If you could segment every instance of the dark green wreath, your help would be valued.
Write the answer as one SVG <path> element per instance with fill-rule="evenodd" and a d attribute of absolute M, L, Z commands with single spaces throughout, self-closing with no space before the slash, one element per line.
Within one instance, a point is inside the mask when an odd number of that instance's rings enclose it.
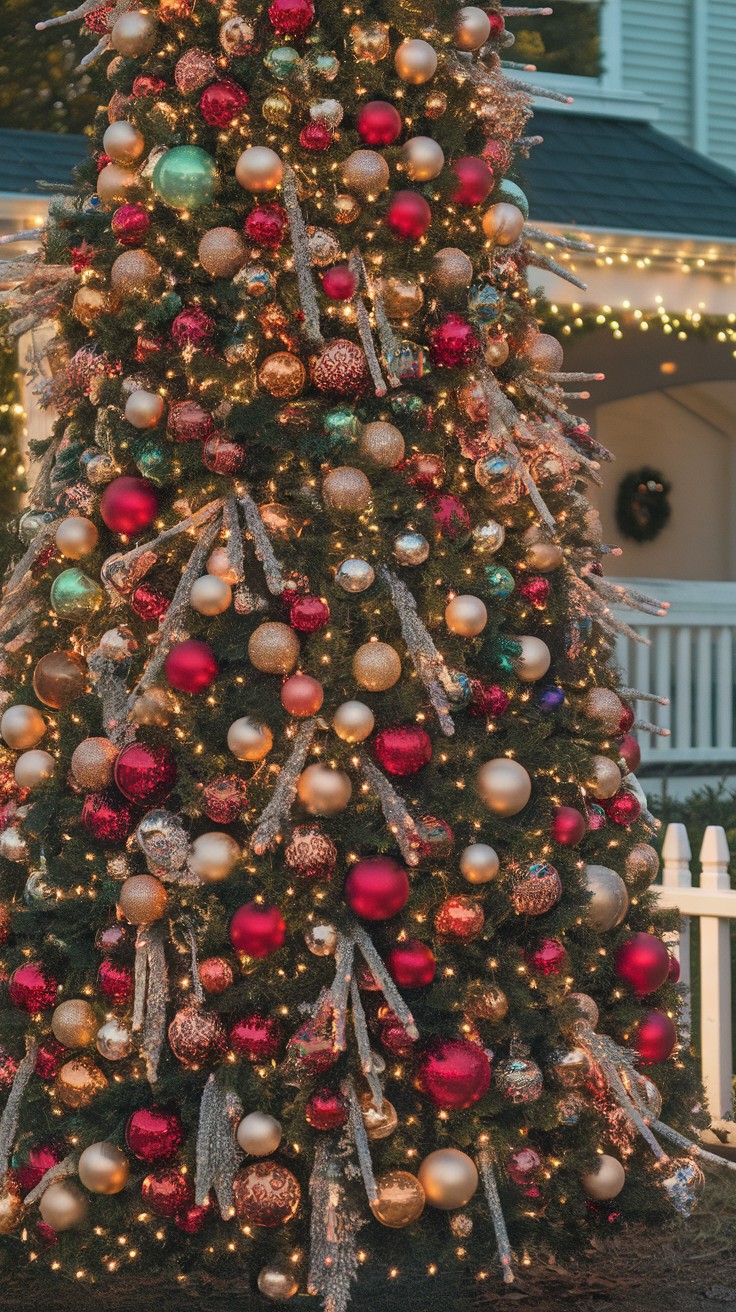
<path fill-rule="evenodd" d="M 671 517 L 671 507 L 669 499 L 671 485 L 658 470 L 644 466 L 627 474 L 620 482 L 617 493 L 615 511 L 616 523 L 624 536 L 640 543 L 654 540 L 665 527 Z"/>

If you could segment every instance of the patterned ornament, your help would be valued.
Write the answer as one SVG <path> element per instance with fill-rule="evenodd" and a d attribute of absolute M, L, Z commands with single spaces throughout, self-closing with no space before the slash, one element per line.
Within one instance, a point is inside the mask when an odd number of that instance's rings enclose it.
<path fill-rule="evenodd" d="M 562 895 L 562 884 L 557 870 L 548 862 L 540 861 L 531 864 L 524 873 L 519 874 L 514 880 L 508 896 L 518 915 L 537 916 L 546 914 L 559 902 Z"/>
<path fill-rule="evenodd" d="M 209 819 L 218 824 L 228 824 L 234 822 L 243 814 L 247 805 L 247 793 L 246 782 L 236 775 L 219 775 L 207 783 L 204 788 L 201 806 L 203 812 Z"/>
<path fill-rule="evenodd" d="M 316 827 L 307 825 L 296 827 L 284 852 L 284 860 L 288 868 L 301 877 L 306 879 L 326 881 L 330 878 L 336 866 L 338 855 L 337 849 L 331 839 Z"/>
<path fill-rule="evenodd" d="M 238 1172 L 233 1183 L 233 1193 L 236 1215 L 241 1222 L 267 1228 L 279 1227 L 287 1223 L 298 1213 L 301 1199 L 301 1191 L 298 1181 L 291 1171 L 271 1160 L 261 1160 L 247 1165 Z"/>
<path fill-rule="evenodd" d="M 320 392 L 341 396 L 353 397 L 366 386 L 368 379 L 367 362 L 362 348 L 345 338 L 335 338 L 325 344 L 315 355 L 310 362 L 310 375 L 314 384 Z"/>
<path fill-rule="evenodd" d="M 227 1048 L 227 1038 L 225 1028 L 219 1016 L 196 1003 L 189 1003 L 176 1013 L 169 1025 L 168 1032 L 169 1045 L 175 1057 L 186 1067 L 198 1069 L 204 1064 L 213 1062 L 225 1055 Z"/>

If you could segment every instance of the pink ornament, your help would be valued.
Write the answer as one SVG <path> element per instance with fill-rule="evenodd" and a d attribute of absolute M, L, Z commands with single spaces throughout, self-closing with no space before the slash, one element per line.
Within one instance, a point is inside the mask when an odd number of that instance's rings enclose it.
<path fill-rule="evenodd" d="M 164 669 L 167 680 L 171 687 L 179 691 L 195 694 L 201 693 L 212 684 L 219 674 L 219 668 L 213 651 L 210 645 L 202 640 L 188 639 L 172 645 L 164 663 Z"/>
<path fill-rule="evenodd" d="M 268 9 L 269 20 L 275 32 L 279 35 L 298 36 L 303 34 L 314 22 L 315 12 L 312 0 L 273 0 Z"/>
<path fill-rule="evenodd" d="M 469 1041 L 437 1038 L 426 1044 L 420 1056 L 417 1071 L 417 1087 L 428 1097 L 435 1107 L 446 1110 L 463 1110 L 475 1104 L 489 1090 L 491 1071 L 490 1062 L 486 1052 L 476 1044 Z"/>
<path fill-rule="evenodd" d="M 416 1040 L 407 1033 L 402 1023 L 395 1017 L 390 1017 L 381 1021 L 378 1031 L 379 1042 L 391 1054 L 398 1057 L 406 1057 L 413 1053 Z"/>
<path fill-rule="evenodd" d="M 235 951 L 249 957 L 260 959 L 268 956 L 277 951 L 286 940 L 286 924 L 278 907 L 251 902 L 240 907 L 234 914 L 230 922 L 229 933 L 230 940 Z"/>
<path fill-rule="evenodd" d="M 485 920 L 483 909 L 479 902 L 467 895 L 455 895 L 445 899 L 438 909 L 434 921 L 435 929 L 439 937 L 446 942 L 462 944 L 468 944 L 479 938 L 483 931 Z"/>
<path fill-rule="evenodd" d="M 344 1125 L 347 1119 L 347 1106 L 343 1097 L 336 1091 L 329 1089 L 318 1089 L 308 1098 L 305 1110 L 305 1119 L 312 1128 L 321 1131 L 327 1131 L 334 1130 Z"/>
<path fill-rule="evenodd" d="M 175 1218 L 175 1223 L 180 1230 L 189 1235 L 197 1234 L 202 1230 L 209 1216 L 209 1203 L 205 1202 L 202 1206 L 193 1204 L 186 1206 Z"/>
<path fill-rule="evenodd" d="M 490 23 L 490 29 L 489 40 L 494 41 L 498 41 L 505 30 L 505 21 L 503 15 L 497 12 L 490 12 L 488 16 Z"/>
<path fill-rule="evenodd" d="M 532 576 L 524 581 L 519 590 L 521 595 L 527 599 L 535 609 L 541 610 L 545 608 L 551 592 L 551 582 L 544 576 Z"/>
<path fill-rule="evenodd" d="M 291 626 L 299 632 L 306 633 L 313 633 L 325 627 L 329 621 L 330 617 L 329 605 L 323 597 L 307 594 L 295 598 L 291 605 L 289 619 Z"/>
<path fill-rule="evenodd" d="M 107 955 L 115 955 L 133 947 L 128 930 L 123 924 L 117 923 L 100 928 L 95 937 L 95 946 L 97 950 Z"/>
<path fill-rule="evenodd" d="M 176 442 L 194 441 L 205 442 L 213 430 L 214 422 L 211 414 L 192 398 L 180 401 L 170 403 L 167 420 L 167 430 L 170 437 Z"/>
<path fill-rule="evenodd" d="M 41 963 L 34 961 L 29 961 L 18 967 L 11 975 L 8 987 L 8 994 L 13 1005 L 23 1011 L 32 1014 L 50 1009 L 55 1004 L 59 986 L 57 981 Z"/>
<path fill-rule="evenodd" d="M 32 1146 L 23 1156 L 23 1164 L 17 1168 L 15 1174 L 23 1195 L 33 1190 L 46 1173 L 66 1157 L 69 1150 L 68 1146 L 64 1141 L 56 1140 Z"/>
<path fill-rule="evenodd" d="M 493 187 L 494 175 L 488 164 L 481 158 L 469 156 L 458 159 L 452 166 L 452 171 L 457 180 L 450 197 L 453 203 L 466 207 L 476 206 L 484 203 Z"/>
<path fill-rule="evenodd" d="M 131 1000 L 133 992 L 133 975 L 131 967 L 123 963 L 107 959 L 102 962 L 98 974 L 98 985 L 103 996 L 114 1005 L 125 1005 Z"/>
<path fill-rule="evenodd" d="M 233 1024 L 229 1033 L 229 1044 L 232 1051 L 238 1056 L 245 1057 L 248 1061 L 258 1062 L 271 1060 L 277 1057 L 281 1046 L 282 1038 L 281 1026 L 276 1018 L 254 1013 L 243 1017 Z"/>
<path fill-rule="evenodd" d="M 141 1196 L 145 1208 L 160 1216 L 173 1218 L 186 1207 L 194 1202 L 194 1193 L 191 1181 L 177 1169 L 173 1167 L 168 1168 L 164 1167 L 145 1176 L 141 1185 Z"/>
<path fill-rule="evenodd" d="M 39 1046 L 33 1071 L 42 1079 L 47 1080 L 55 1079 L 63 1063 L 68 1057 L 68 1052 L 54 1037 L 49 1037 Z"/>
<path fill-rule="evenodd" d="M 450 540 L 463 540 L 469 536 L 471 528 L 471 522 L 469 514 L 462 502 L 452 494 L 442 494 L 431 498 L 430 505 L 434 522 L 439 535 Z"/>
<path fill-rule="evenodd" d="M 402 119 L 395 107 L 387 101 L 376 100 L 368 102 L 360 108 L 356 117 L 356 129 L 362 141 L 369 146 L 387 146 L 396 141 L 402 130 Z"/>
<path fill-rule="evenodd" d="M 516 1184 L 522 1187 L 528 1185 L 541 1173 L 543 1166 L 543 1160 L 536 1148 L 526 1146 L 513 1151 L 506 1160 L 506 1169 L 510 1179 Z"/>
<path fill-rule="evenodd" d="M 260 203 L 247 216 L 244 227 L 246 235 L 250 241 L 260 246 L 270 249 L 276 249 L 283 242 L 288 226 L 288 217 L 283 207 L 275 203 Z"/>
<path fill-rule="evenodd" d="M 344 890 L 345 900 L 355 914 L 364 919 L 376 921 L 389 919 L 403 909 L 409 897 L 410 888 L 408 877 L 404 868 L 391 858 L 382 855 L 359 860 L 351 869 L 345 881 Z"/>
<path fill-rule="evenodd" d="M 210 126 L 226 128 L 236 121 L 249 102 L 249 97 L 243 88 L 234 81 L 224 79 L 212 83 L 203 91 L 200 101 L 200 111 L 204 119 Z"/>
<path fill-rule="evenodd" d="M 111 230 L 122 246 L 138 246 L 147 233 L 150 226 L 150 218 L 146 209 L 141 204 L 129 203 L 119 207 L 114 213 L 111 220 Z"/>
<path fill-rule="evenodd" d="M 621 757 L 623 758 L 630 773 L 635 773 L 638 769 L 641 762 L 641 751 L 637 739 L 632 735 L 626 732 L 620 740 L 619 749 Z"/>
<path fill-rule="evenodd" d="M 177 776 L 176 760 L 172 751 L 163 745 L 133 742 L 123 748 L 116 759 L 114 771 L 116 785 L 125 798 L 138 805 L 153 806 L 162 803 L 170 794 L 176 782 Z"/>
<path fill-rule="evenodd" d="M 103 492 L 100 503 L 100 514 L 105 524 L 112 532 L 127 536 L 135 536 L 151 526 L 157 515 L 159 506 L 158 494 L 153 484 L 147 479 L 133 476 L 121 476 L 109 483 Z"/>
<path fill-rule="evenodd" d="M 146 1162 L 165 1161 L 174 1156 L 184 1141 L 184 1129 L 177 1115 L 158 1107 L 141 1109 L 133 1113 L 128 1121 L 126 1129 L 126 1142 L 129 1149 L 138 1159 Z"/>
<path fill-rule="evenodd" d="M 563 846 L 575 846 L 581 842 L 587 830 L 586 819 L 577 808 L 566 806 L 560 806 L 556 811 L 551 830 L 553 840 Z"/>
<path fill-rule="evenodd" d="M 178 348 L 183 349 L 188 347 L 201 348 L 208 344 L 216 332 L 216 321 L 208 314 L 197 307 L 188 307 L 180 312 L 174 319 L 171 326 L 171 336 L 174 343 Z"/>
<path fill-rule="evenodd" d="M 559 974 L 566 960 L 566 952 L 564 946 L 558 938 L 548 938 L 542 940 L 536 948 L 524 950 L 524 959 L 536 975 L 547 977 Z"/>
<path fill-rule="evenodd" d="M 623 827 L 629 827 L 639 817 L 641 810 L 641 805 L 637 797 L 633 793 L 623 790 L 605 803 L 606 815 L 610 822 Z"/>
<path fill-rule="evenodd" d="M 373 749 L 377 761 L 382 768 L 394 776 L 405 777 L 415 774 L 432 759 L 432 741 L 427 731 L 417 725 L 406 724 L 393 726 L 380 731 L 373 740 Z"/>
<path fill-rule="evenodd" d="M 403 240 L 416 242 L 424 235 L 430 226 L 432 219 L 431 209 L 427 201 L 417 192 L 405 190 L 395 193 L 390 202 L 386 215 L 386 223 L 394 235 Z"/>
<path fill-rule="evenodd" d="M 414 988 L 425 987 L 432 983 L 435 975 L 436 965 L 434 954 L 428 945 L 420 941 L 411 939 L 398 942 L 389 952 L 386 959 L 386 965 L 393 980 L 401 988 Z"/>
<path fill-rule="evenodd" d="M 324 702 L 324 689 L 319 681 L 306 674 L 295 674 L 286 679 L 282 686 L 280 695 L 282 704 L 288 713 L 298 718 L 304 718 L 317 714 Z"/>
<path fill-rule="evenodd" d="M 170 603 L 170 599 L 167 593 L 155 585 L 144 581 L 135 588 L 131 597 L 131 607 L 136 614 L 146 621 L 151 622 L 157 622 L 166 612 Z"/>
<path fill-rule="evenodd" d="M 670 963 L 668 971 L 668 981 L 673 984 L 677 984 L 679 982 L 681 974 L 681 967 L 680 962 L 676 956 L 670 953 Z"/>
<path fill-rule="evenodd" d="M 677 1043 L 677 1031 L 673 1022 L 663 1011 L 651 1010 L 645 1014 L 637 1027 L 635 1045 L 641 1061 L 645 1064 L 663 1063 L 671 1056 Z"/>
<path fill-rule="evenodd" d="M 471 699 L 470 712 L 474 715 L 480 715 L 493 719 L 497 718 L 505 713 L 509 705 L 509 696 L 498 684 L 488 684 L 479 679 L 473 679 L 471 683 Z"/>
<path fill-rule="evenodd" d="M 323 152 L 329 149 L 333 140 L 333 134 L 331 129 L 325 122 L 311 121 L 301 129 L 299 136 L 299 142 L 302 148 L 314 152 Z"/>
<path fill-rule="evenodd" d="M 605 829 L 607 825 L 606 813 L 600 805 L 596 803 L 589 803 L 588 808 L 588 829 L 592 832 L 596 832 Z"/>
<path fill-rule="evenodd" d="M 445 463 L 441 456 L 434 454 L 424 454 L 418 453 L 407 457 L 399 467 L 410 485 L 424 491 L 431 492 L 439 489 L 445 480 L 447 472 Z"/>
<path fill-rule="evenodd" d="M 241 469 L 246 457 L 246 450 L 242 445 L 223 433 L 213 433 L 204 443 L 202 455 L 204 465 L 211 472 L 221 476 L 232 477 Z"/>
<path fill-rule="evenodd" d="M 124 842 L 131 830 L 133 818 L 133 810 L 130 802 L 116 791 L 111 790 L 104 792 L 86 794 L 82 808 L 81 821 L 83 826 L 92 837 L 111 846 Z"/>
<path fill-rule="evenodd" d="M 430 350 L 432 361 L 437 367 L 452 368 L 462 368 L 470 366 L 479 355 L 480 344 L 471 324 L 460 315 L 452 313 L 448 315 L 430 334 Z"/>
<path fill-rule="evenodd" d="M 354 275 L 347 265 L 339 264 L 327 269 L 322 278 L 322 288 L 326 296 L 333 300 L 341 301 L 348 300 L 353 296 L 356 286 L 356 280 Z"/>
<path fill-rule="evenodd" d="M 655 936 L 644 932 L 640 932 L 633 935 L 620 946 L 615 956 L 615 970 L 617 978 L 625 982 L 640 998 L 656 991 L 667 980 L 670 961 L 669 954 L 663 942 Z"/>

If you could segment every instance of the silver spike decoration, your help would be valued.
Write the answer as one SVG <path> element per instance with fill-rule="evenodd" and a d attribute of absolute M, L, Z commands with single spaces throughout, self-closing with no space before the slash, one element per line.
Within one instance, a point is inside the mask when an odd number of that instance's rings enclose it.
<path fill-rule="evenodd" d="M 102 581 L 108 589 L 112 588 L 116 591 L 126 593 L 132 589 L 158 561 L 161 547 L 166 543 L 183 534 L 199 528 L 221 513 L 223 505 L 221 498 L 207 504 L 194 513 L 170 528 L 162 531 L 157 537 L 139 545 L 123 555 L 112 557 L 105 565 L 102 572 Z"/>
<path fill-rule="evenodd" d="M 419 838 L 419 831 L 416 823 L 409 813 L 403 801 L 390 782 L 374 764 L 363 751 L 357 755 L 361 771 L 369 785 L 378 797 L 387 826 L 395 838 L 404 859 L 409 866 L 418 866 L 420 858 L 418 852 Z"/>
<path fill-rule="evenodd" d="M 488 425 L 490 438 L 497 437 L 491 430 L 492 419 L 495 414 L 505 430 L 504 443 L 507 450 L 516 462 L 529 496 L 544 523 L 552 530 L 556 530 L 556 522 L 544 502 L 513 438 L 513 434 L 522 421 L 513 403 L 503 392 L 490 368 L 484 363 L 479 370 L 481 382 L 489 413 Z"/>
<path fill-rule="evenodd" d="M 410 1038 L 414 1040 L 418 1039 L 419 1033 L 412 1014 L 389 973 L 383 960 L 377 951 L 370 937 L 362 927 L 356 924 L 352 930 L 352 937 L 364 958 L 390 1007 Z"/>
<path fill-rule="evenodd" d="M 494 1172 L 492 1155 L 489 1149 L 484 1146 L 479 1148 L 476 1156 L 480 1175 L 496 1239 L 499 1262 L 501 1266 L 504 1283 L 509 1284 L 514 1282 L 513 1257 Z"/>
<path fill-rule="evenodd" d="M 381 565 L 379 572 L 389 591 L 400 620 L 402 636 L 411 656 L 415 669 L 425 685 L 444 736 L 454 736 L 455 726 L 450 711 L 450 702 L 446 691 L 450 677 L 443 659 L 418 613 L 416 601 L 406 584 L 392 571 Z"/>
<path fill-rule="evenodd" d="M 211 1189 L 215 1192 L 222 1218 L 227 1221 L 233 1214 L 233 1181 L 240 1161 L 235 1137 L 236 1127 L 243 1114 L 243 1107 L 237 1095 L 225 1086 L 221 1076 L 211 1073 L 205 1084 L 201 1099 L 196 1151 L 195 1202 L 199 1207 L 204 1204 Z"/>
<path fill-rule="evenodd" d="M 301 725 L 296 735 L 290 756 L 281 769 L 269 801 L 261 814 L 258 824 L 251 838 L 251 845 L 253 852 L 260 856 L 278 839 L 285 821 L 290 813 L 296 793 L 298 778 L 304 767 L 307 755 L 316 733 L 317 721 L 311 717 Z"/>
<path fill-rule="evenodd" d="M 363 300 L 362 292 L 365 281 L 365 270 L 358 252 L 354 250 L 349 256 L 348 265 L 356 280 L 356 289 L 352 298 L 352 304 L 355 312 L 358 331 L 367 362 L 376 395 L 380 397 L 386 396 L 387 388 L 375 347 L 369 315 Z"/>
<path fill-rule="evenodd" d="M 0 1180 L 4 1180 L 7 1171 L 17 1132 L 22 1102 L 27 1087 L 34 1072 L 38 1045 L 34 1039 L 26 1039 L 26 1054 L 18 1066 L 8 1098 L 0 1120 Z"/>
<path fill-rule="evenodd" d="M 146 1062 L 147 1078 L 151 1084 L 157 1083 L 158 1067 L 163 1046 L 166 1022 L 166 1010 L 169 997 L 167 969 L 162 926 L 156 923 L 139 928 L 136 943 L 134 974 L 134 996 L 132 1026 L 133 1032 L 142 1032 L 141 1050 Z"/>
<path fill-rule="evenodd" d="M 324 1312 L 347 1312 L 351 1285 L 356 1276 L 358 1266 L 357 1233 L 366 1222 L 353 1205 L 346 1187 L 343 1162 L 333 1142 L 326 1136 L 322 1136 L 316 1150 L 309 1188 L 311 1208 L 308 1293 L 321 1296 Z"/>
<path fill-rule="evenodd" d="M 296 178 L 293 170 L 289 164 L 284 164 L 282 190 L 284 205 L 288 217 L 301 306 L 304 316 L 304 326 L 305 334 L 314 345 L 321 346 L 325 342 L 320 327 L 319 305 L 312 275 L 312 265 L 307 228 L 299 203 Z"/>
<path fill-rule="evenodd" d="M 352 1078 L 348 1076 L 343 1083 L 343 1093 L 348 1102 L 349 1119 L 348 1124 L 355 1148 L 368 1202 L 371 1207 L 378 1199 L 378 1190 L 373 1169 L 368 1136 Z"/>
<path fill-rule="evenodd" d="M 353 1025 L 362 1072 L 369 1086 L 372 1098 L 379 1112 L 383 1106 L 383 1091 L 376 1068 L 367 1028 L 367 1024 L 357 980 L 353 978 L 350 985 L 350 996 Z"/>
<path fill-rule="evenodd" d="M 262 566 L 268 591 L 273 595 L 282 595 L 284 588 L 284 582 L 281 564 L 277 559 L 257 505 L 249 494 L 245 494 L 240 500 L 248 533 L 252 541 L 256 557 Z"/>

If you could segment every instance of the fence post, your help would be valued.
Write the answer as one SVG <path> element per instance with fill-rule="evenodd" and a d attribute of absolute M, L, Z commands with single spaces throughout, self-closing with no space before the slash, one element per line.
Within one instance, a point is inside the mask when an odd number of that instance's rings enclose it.
<path fill-rule="evenodd" d="M 703 1081 L 711 1115 L 715 1119 L 730 1118 L 733 1103 L 732 1086 L 732 1071 L 730 923 L 726 918 L 700 916 L 701 955 L 701 1012 Z M 730 885 L 728 867 L 730 854 L 724 829 L 720 826 L 707 826 L 700 853 L 701 867 L 700 888 L 715 891 L 729 890 Z"/>
<path fill-rule="evenodd" d="M 662 850 L 664 861 L 662 876 L 662 886 L 675 889 L 692 888 L 692 878 L 690 863 L 692 853 L 685 825 L 680 823 L 670 823 L 667 828 Z M 681 1022 L 683 1031 L 689 1034 L 691 1027 L 691 917 L 682 915 L 680 932 L 668 937 L 668 946 L 680 963 L 680 980 L 687 990 L 683 1005 Z"/>

